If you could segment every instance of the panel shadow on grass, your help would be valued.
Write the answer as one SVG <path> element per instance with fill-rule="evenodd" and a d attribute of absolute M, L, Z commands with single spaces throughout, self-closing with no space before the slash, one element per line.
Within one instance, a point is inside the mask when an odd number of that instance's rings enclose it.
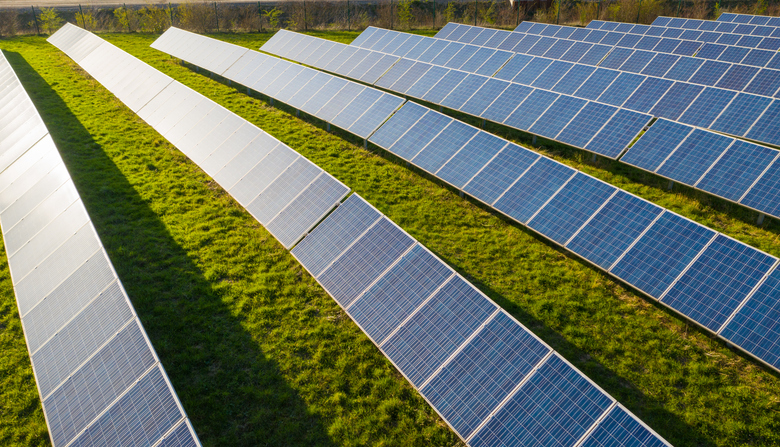
<path fill-rule="evenodd" d="M 226 248 L 222 241 L 229 238 L 224 225 L 241 219 L 240 212 L 218 213 L 210 222 L 193 222 L 193 233 L 198 233 L 200 247 L 182 247 L 165 223 L 172 220 L 183 221 L 211 206 L 209 200 L 171 205 L 182 214 L 165 214 L 172 209 L 151 209 L 152 201 L 142 196 L 62 99 L 19 53 L 6 52 L 7 57 L 31 97 L 54 139 L 103 243 L 176 390 L 204 445 L 335 445 L 329 437 L 325 422 L 312 412 L 302 397 L 289 383 L 279 365 L 261 350 L 258 342 L 246 328 L 247 318 L 228 304 L 243 299 L 250 306 L 261 304 L 265 311 L 290 293 L 285 287 L 297 291 L 282 273 L 294 267 L 295 261 L 263 230 L 256 231 L 255 252 L 247 254 L 246 247 L 230 247 L 236 251 L 218 254 L 226 261 L 211 268 L 199 266 L 192 252 Z M 247 273 L 251 280 L 264 279 L 267 287 L 239 292 L 228 287 L 238 275 L 246 280 Z M 175 202 L 183 192 L 172 187 L 170 191 L 159 189 L 156 194 L 170 194 Z M 165 159 L 147 162 L 145 170 L 154 172 Z M 284 320 L 277 315 L 271 315 L 272 320 Z M 267 331 L 279 330 L 269 324 Z M 289 310 L 280 305 L 279 313 Z M 200 226 L 214 226 L 211 231 Z"/>

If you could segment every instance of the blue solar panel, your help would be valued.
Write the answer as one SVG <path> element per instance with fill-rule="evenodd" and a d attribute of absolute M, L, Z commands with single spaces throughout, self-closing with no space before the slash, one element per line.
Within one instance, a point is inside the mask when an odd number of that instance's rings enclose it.
<path fill-rule="evenodd" d="M 750 49 L 748 48 L 730 46 L 726 46 L 723 52 L 717 59 L 724 62 L 739 63 L 743 60 L 750 51 Z"/>
<path fill-rule="evenodd" d="M 380 347 L 416 387 L 422 385 L 440 365 L 496 310 L 496 306 L 461 278 L 456 276 L 451 279 L 438 291 L 402 326 Z"/>
<path fill-rule="evenodd" d="M 566 246 L 574 252 L 604 269 L 608 269 L 618 258 L 654 220 L 664 209 L 620 190 L 607 203 L 571 240 Z"/>
<path fill-rule="evenodd" d="M 481 49 L 475 46 L 467 45 L 462 48 L 449 60 L 443 65 L 449 68 L 459 69 L 475 54 Z"/>
<path fill-rule="evenodd" d="M 616 44 L 617 47 L 628 48 L 633 48 L 643 36 L 636 34 L 625 34 Z"/>
<path fill-rule="evenodd" d="M 439 103 L 445 107 L 456 110 L 460 108 L 467 100 L 471 98 L 474 94 L 489 78 L 482 76 L 471 74 L 464 79 Z"/>
<path fill-rule="evenodd" d="M 565 53 L 559 58 L 562 60 L 572 62 L 578 62 L 593 46 L 593 44 L 586 43 L 582 42 L 577 42 Z"/>
<path fill-rule="evenodd" d="M 688 81 L 705 61 L 701 59 L 688 57 L 681 57 L 667 72 L 664 77 L 668 79 L 671 79 L 679 81 Z"/>
<path fill-rule="evenodd" d="M 158 440 L 183 417 L 160 369 L 155 367 L 151 372 L 137 382 L 88 428 L 69 445 L 74 447 L 104 445 L 119 445 L 123 443 L 131 445 L 152 445 Z"/>
<path fill-rule="evenodd" d="M 560 95 L 558 94 L 542 90 L 534 90 L 515 110 L 504 122 L 505 125 L 522 130 L 528 130 L 533 124 L 548 108 Z"/>
<path fill-rule="evenodd" d="M 578 62 L 583 64 L 590 65 L 598 65 L 610 51 L 612 47 L 604 45 L 594 45 L 590 50 L 586 52 Z"/>
<path fill-rule="evenodd" d="M 534 58 L 518 72 L 519 73 L 510 80 L 513 82 L 525 85 L 531 85 L 542 72 L 544 72 L 553 61 L 548 59 L 540 58 Z M 503 69 L 499 73 L 504 71 Z"/>
<path fill-rule="evenodd" d="M 408 35 L 408 38 L 400 45 L 396 49 L 392 51 L 392 55 L 393 54 L 400 57 L 404 57 L 410 52 L 425 39 L 424 37 L 415 35 Z"/>
<path fill-rule="evenodd" d="M 388 94 L 383 94 L 370 108 L 347 129 L 350 132 L 363 138 L 366 138 L 386 120 L 391 114 L 395 110 L 404 103 L 404 99 Z"/>
<path fill-rule="evenodd" d="M 756 183 L 739 202 L 745 205 L 760 210 L 765 213 L 774 216 L 780 216 L 780 163 L 774 161 Z"/>
<path fill-rule="evenodd" d="M 387 95 L 376 89 L 366 88 L 361 91 L 359 95 L 342 109 L 336 116 L 331 119 L 331 123 L 342 128 L 347 129 L 355 123 L 361 116 L 365 114 L 366 110 L 372 107 L 381 97 Z M 338 96 L 344 95 L 343 90 Z"/>
<path fill-rule="evenodd" d="M 554 139 L 558 134 L 585 105 L 587 101 L 569 96 L 560 96 L 538 120 L 531 128 L 529 132 L 542 136 Z"/>
<path fill-rule="evenodd" d="M 605 90 L 620 74 L 618 71 L 602 69 L 598 68 L 583 84 L 575 93 L 575 96 L 591 100 L 597 99 Z"/>
<path fill-rule="evenodd" d="M 99 414 L 109 406 L 113 400 L 139 379 L 144 372 L 154 365 L 156 361 L 137 323 L 132 323 L 117 333 L 115 337 L 98 351 L 89 353 L 94 355 L 68 377 L 66 381 L 49 396 L 43 403 L 46 411 L 54 445 L 66 445 L 72 440 Z"/>
<path fill-rule="evenodd" d="M 673 54 L 685 56 L 690 56 L 694 55 L 701 46 L 701 42 L 690 40 L 684 40 L 673 50 Z"/>
<path fill-rule="evenodd" d="M 696 56 L 705 59 L 711 59 L 715 60 L 719 58 L 722 53 L 729 47 L 725 45 L 718 44 L 712 43 L 706 43 L 702 48 L 697 54 Z"/>
<path fill-rule="evenodd" d="M 683 42 L 678 39 L 664 37 L 652 50 L 656 52 L 667 53 L 674 53 L 675 49 Z"/>
<path fill-rule="evenodd" d="M 711 126 L 712 129 L 735 135 L 744 135 L 772 101 L 770 98 L 762 97 L 743 93 L 739 93 Z"/>
<path fill-rule="evenodd" d="M 603 45 L 614 46 L 623 38 L 624 34 L 619 32 L 609 32 L 599 43 Z"/>
<path fill-rule="evenodd" d="M 319 225 L 302 241 L 291 252 L 311 274 L 316 277 L 344 250 L 375 222 L 381 215 L 361 198 L 353 194 Z"/>
<path fill-rule="evenodd" d="M 562 186 L 577 172 L 573 169 L 547 158 L 542 158 L 532 166 L 497 200 L 493 206 L 500 211 L 522 223 L 527 222 L 544 204 Z"/>
<path fill-rule="evenodd" d="M 429 64 L 421 62 L 416 62 L 409 67 L 403 74 L 399 75 L 394 72 L 395 67 L 379 80 L 376 85 L 401 93 L 405 92 L 421 78 L 432 66 Z"/>
<path fill-rule="evenodd" d="M 390 89 L 392 85 L 396 83 L 412 66 L 416 65 L 419 67 L 424 67 L 424 65 L 415 62 L 409 59 L 401 59 L 380 78 L 375 84 L 380 87 Z"/>
<path fill-rule="evenodd" d="M 759 49 L 754 49 L 740 62 L 745 65 L 749 65 L 759 67 L 764 67 L 774 55 L 775 55 L 776 51 L 763 50 Z"/>
<path fill-rule="evenodd" d="M 553 88 L 574 65 L 572 63 L 560 61 L 554 61 L 532 84 L 533 87 L 549 90 Z"/>
<path fill-rule="evenodd" d="M 585 106 L 557 136 L 557 140 L 577 147 L 584 148 L 585 146 L 617 111 L 615 107 L 593 102 L 589 102 Z"/>
<path fill-rule="evenodd" d="M 572 94 L 578 90 L 588 78 L 597 69 L 594 67 L 577 64 L 572 67 L 555 85 L 552 90 L 559 93 L 568 94 Z"/>
<path fill-rule="evenodd" d="M 687 83 L 676 82 L 658 102 L 650 113 L 655 116 L 672 120 L 677 120 L 680 116 L 694 101 L 705 87 Z"/>
<path fill-rule="evenodd" d="M 542 37 L 534 35 L 529 35 L 517 33 L 510 33 L 496 48 L 507 51 L 511 51 L 520 43 L 524 40 L 528 40 L 527 49 Z M 521 52 L 520 50 L 515 52 Z"/>
<path fill-rule="evenodd" d="M 416 45 L 404 55 L 404 57 L 410 59 L 414 60 L 418 60 L 421 55 L 433 45 L 433 43 L 438 41 L 431 39 L 423 39 Z"/>
<path fill-rule="evenodd" d="M 738 201 L 761 174 L 777 156 L 777 151 L 769 148 L 740 140 L 736 140 L 733 144 L 696 186 L 701 189 L 720 196 L 725 197 L 733 201 Z"/>
<path fill-rule="evenodd" d="M 625 48 L 614 48 L 599 65 L 600 67 L 604 68 L 617 69 L 626 62 L 629 58 L 634 52 L 634 49 Z"/>
<path fill-rule="evenodd" d="M 715 42 L 731 46 L 736 45 L 740 39 L 740 36 L 738 35 L 726 33 L 725 32 L 718 38 L 719 39 Z M 722 30 L 716 30 L 720 32 Z"/>
<path fill-rule="evenodd" d="M 497 30 L 495 34 L 488 40 L 482 45 L 490 48 L 497 48 L 511 33 L 507 31 L 501 30 Z"/>
<path fill-rule="evenodd" d="M 485 63 L 478 68 L 474 73 L 486 76 L 492 76 L 509 60 L 515 54 L 510 52 L 502 51 L 497 51 L 491 55 Z"/>
<path fill-rule="evenodd" d="M 776 145 L 780 142 L 780 128 L 777 124 L 780 116 L 780 101 L 774 100 L 763 114 L 750 129 L 747 134 L 748 138 Z"/>
<path fill-rule="evenodd" d="M 433 86 L 422 98 L 426 101 L 438 104 L 459 84 L 469 74 L 459 71 L 451 70 L 442 77 L 440 81 Z"/>
<path fill-rule="evenodd" d="M 364 71 L 360 71 L 360 65 L 358 65 L 354 71 L 354 74 L 350 73 L 350 77 L 353 77 L 367 83 L 373 84 L 397 61 L 396 57 L 388 55 L 382 55 L 380 59 L 373 65 Z"/>
<path fill-rule="evenodd" d="M 668 55 L 644 51 L 636 51 L 618 68 L 622 71 L 626 71 L 636 73 L 641 73 L 651 60 L 653 60 L 657 55 L 666 56 Z"/>
<path fill-rule="evenodd" d="M 529 445 L 538 446 L 567 446 L 574 445 L 609 407 L 613 401 L 573 368 L 556 355 L 552 355 L 533 375 L 477 433 L 469 442 L 473 447 Z"/>
<path fill-rule="evenodd" d="M 599 207 L 603 205 L 616 190 L 616 188 L 587 175 L 578 172 L 528 223 L 530 227 L 559 243 L 564 245 L 571 237 Z"/>
<path fill-rule="evenodd" d="M 627 110 L 619 110 L 591 141 L 584 149 L 614 159 L 618 157 L 650 121 L 652 117 L 649 115 Z"/>
<path fill-rule="evenodd" d="M 737 45 L 742 46 L 753 48 L 756 48 L 762 40 L 762 36 L 744 36 L 738 41 Z"/>
<path fill-rule="evenodd" d="M 780 33 L 776 29 L 773 33 L 773 37 L 765 37 L 759 44 L 756 48 L 761 49 L 776 51 L 780 48 L 780 39 L 776 38 Z"/>
<path fill-rule="evenodd" d="M 411 160 L 414 164 L 430 173 L 435 173 L 461 148 L 478 132 L 478 130 L 457 120 L 453 120 L 426 146 Z"/>
<path fill-rule="evenodd" d="M 478 48 L 476 52 L 460 67 L 456 67 L 464 71 L 472 73 L 476 72 L 496 51 L 496 50 L 485 48 Z"/>
<path fill-rule="evenodd" d="M 725 326 L 720 334 L 724 338 L 761 359 L 768 364 L 780 368 L 780 271 L 775 269 L 753 295 Z"/>
<path fill-rule="evenodd" d="M 750 82 L 759 70 L 759 68 L 740 65 L 733 65 L 723 76 L 716 86 L 720 88 L 723 88 L 740 91 L 744 89 L 746 85 Z"/>
<path fill-rule="evenodd" d="M 553 45 L 552 45 L 548 51 L 544 53 L 544 57 L 555 59 L 560 59 L 575 43 L 574 41 L 566 40 L 559 40 Z"/>
<path fill-rule="evenodd" d="M 430 62 L 446 48 L 450 43 L 449 41 L 441 40 L 435 40 L 429 47 L 418 56 L 414 57 L 408 56 L 409 58 L 424 62 Z"/>
<path fill-rule="evenodd" d="M 610 272 L 653 297 L 658 298 L 711 239 L 716 233 L 709 229 L 672 213 L 665 212 L 623 257 L 612 268 Z"/>
<path fill-rule="evenodd" d="M 385 149 L 389 148 L 426 113 L 430 110 L 413 102 L 408 102 L 397 112 L 375 133 L 369 139 L 369 141 Z"/>
<path fill-rule="evenodd" d="M 387 150 L 400 157 L 405 160 L 410 160 L 427 144 L 454 119 L 437 112 L 430 110 L 391 146 Z"/>
<path fill-rule="evenodd" d="M 489 40 L 495 36 L 498 30 L 492 29 L 482 29 L 480 33 L 471 43 L 473 45 L 487 46 L 486 44 Z"/>
<path fill-rule="evenodd" d="M 678 29 L 673 28 L 669 29 L 664 29 L 661 35 L 664 37 L 673 38 L 677 38 L 683 33 L 683 29 Z"/>
<path fill-rule="evenodd" d="M 621 159 L 622 162 L 653 172 L 654 172 L 675 149 L 693 131 L 692 127 L 659 118 L 628 151 Z"/>
<path fill-rule="evenodd" d="M 468 29 L 461 37 L 456 40 L 463 43 L 472 43 L 476 37 L 480 35 L 484 30 L 484 29 L 477 27 L 468 27 Z M 447 40 L 452 40 L 451 38 Z"/>
<path fill-rule="evenodd" d="M 410 88 L 405 93 L 406 95 L 417 98 L 421 98 L 451 70 L 441 67 L 433 66 Z"/>
<path fill-rule="evenodd" d="M 537 160 L 542 156 L 512 143 L 510 143 L 494 158 L 464 187 L 464 191 L 488 204 L 492 205 L 506 189 Z"/>
<path fill-rule="evenodd" d="M 661 175 L 679 182 L 694 186 L 705 172 L 732 143 L 734 139 L 711 132 L 695 129 L 668 158 L 656 172 Z"/>
<path fill-rule="evenodd" d="M 350 45 L 360 47 L 364 47 L 371 42 L 371 38 L 375 33 L 379 32 L 380 29 L 372 27 L 368 27 L 352 41 Z M 445 32 L 445 29 L 451 25 L 449 24 L 443 29 L 438 33 Z M 446 31 L 447 33 L 451 32 L 451 29 Z"/>
<path fill-rule="evenodd" d="M 690 105 L 679 119 L 680 122 L 700 127 L 708 128 L 717 117 L 721 113 L 737 94 L 736 92 L 713 88 L 708 87 L 703 90 L 692 104 Z"/>
<path fill-rule="evenodd" d="M 460 110 L 474 116 L 482 116 L 482 114 L 485 110 L 509 85 L 509 83 L 495 79 L 488 79 L 486 83 L 479 88 L 470 99 L 465 102 L 460 108 Z"/>
<path fill-rule="evenodd" d="M 643 447 L 664 447 L 667 445 L 637 420 L 619 406 L 615 406 L 610 412 L 591 433 L 581 446 L 584 447 L 615 447 L 620 446 Z"/>
<path fill-rule="evenodd" d="M 318 280 L 337 302 L 346 308 L 377 278 L 410 247 L 414 244 L 414 240 L 384 217 L 372 227 L 319 275 Z"/>
<path fill-rule="evenodd" d="M 416 244 L 406 255 L 350 306 L 349 313 L 355 320 L 376 343 L 380 344 L 416 309 L 438 288 L 452 275 L 452 271 L 421 246 Z"/>
<path fill-rule="evenodd" d="M 482 113 L 482 117 L 491 121 L 502 123 L 517 107 L 534 89 L 516 84 L 512 84 L 507 87 L 491 105 Z"/>
<path fill-rule="evenodd" d="M 713 331 L 717 331 L 775 263 L 774 258 L 753 248 L 719 234 L 715 239 L 663 297 L 662 302 Z"/>
<path fill-rule="evenodd" d="M 443 66 L 459 52 L 464 46 L 463 44 L 455 42 L 450 42 L 439 54 L 430 61 L 431 64 Z"/>
<path fill-rule="evenodd" d="M 707 85 L 711 86 L 717 84 L 723 75 L 732 65 L 722 62 L 707 60 L 704 63 L 688 81 L 689 82 Z"/>
<path fill-rule="evenodd" d="M 648 77 L 623 104 L 623 107 L 641 112 L 649 112 L 653 107 L 666 93 L 671 87 L 674 82 L 660 78 Z"/>
<path fill-rule="evenodd" d="M 747 93 L 754 93 L 758 95 L 773 96 L 778 89 L 780 89 L 780 71 L 774 70 L 763 69 L 756 74 L 756 75 L 744 90 Z"/>
<path fill-rule="evenodd" d="M 630 73 L 623 72 L 618 77 L 597 100 L 612 105 L 619 106 L 623 104 L 647 77 Z"/>
<path fill-rule="evenodd" d="M 634 47 L 635 49 L 652 51 L 661 41 L 662 39 L 659 37 L 648 35 L 643 36 Z"/>
<path fill-rule="evenodd" d="M 480 132 L 453 156 L 436 174 L 440 178 L 457 187 L 461 188 L 507 144 L 506 141 L 485 132 Z"/>
<path fill-rule="evenodd" d="M 420 391 L 463 438 L 468 438 L 475 429 L 544 357 L 551 350 L 503 312 L 499 312 L 452 360 L 449 364 Z"/>

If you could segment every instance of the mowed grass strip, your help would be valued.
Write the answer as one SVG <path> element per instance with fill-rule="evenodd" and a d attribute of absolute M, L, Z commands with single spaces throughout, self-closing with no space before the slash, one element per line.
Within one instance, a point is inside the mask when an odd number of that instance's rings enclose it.
<path fill-rule="evenodd" d="M 201 171 L 60 52 L 37 37 L 0 41 L 48 124 L 121 277 L 203 443 L 211 445 L 455 445 L 457 439 L 349 319 L 273 238 Z M 322 123 L 290 114 L 180 65 L 177 60 L 148 47 L 157 35 L 101 35 L 107 39 L 263 128 L 350 186 L 459 271 L 675 445 L 775 445 L 780 443 L 780 381 L 778 377 L 600 272 L 527 231 L 500 218 L 379 151 L 365 151 L 347 136 L 325 133 Z M 661 181 L 610 163 L 587 163 L 588 155 L 549 145 L 545 150 L 558 159 L 762 249 L 777 252 L 774 222 L 761 229 L 749 223 L 749 213 L 713 202 L 688 190 L 663 191 Z M 37 400 L 20 330 L 7 344 L 25 363 L 21 371 L 4 366 L 0 377 L 17 377 L 14 388 L 3 383 L 2 398 Z M 44 425 L 39 408 L 26 415 L 18 405 L 0 414 L 0 443 L 27 445 L 18 423 Z M 213 35 L 256 50 L 270 34 Z M 7 272 L 4 268 L 7 321 L 19 325 Z M 347 43 L 359 33 L 316 33 Z"/>

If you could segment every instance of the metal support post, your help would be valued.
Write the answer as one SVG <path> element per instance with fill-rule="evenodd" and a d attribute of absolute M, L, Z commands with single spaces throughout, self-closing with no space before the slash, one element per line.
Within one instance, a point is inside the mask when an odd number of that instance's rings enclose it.
<path fill-rule="evenodd" d="M 39 35 L 40 35 L 39 27 L 36 14 L 34 7 L 35 6 L 31 6 L 32 11 L 36 29 L 36 34 Z"/>
<path fill-rule="evenodd" d="M 215 15 L 216 29 L 219 34 L 219 23 L 218 10 L 216 0 L 214 3 Z"/>
<path fill-rule="evenodd" d="M 674 181 L 670 180 L 669 179 L 668 186 L 669 187 L 667 187 L 669 191 L 673 190 L 674 185 Z"/>
<path fill-rule="evenodd" d="M 764 221 L 765 215 L 764 213 L 759 213 L 756 223 L 758 226 L 762 225 Z"/>

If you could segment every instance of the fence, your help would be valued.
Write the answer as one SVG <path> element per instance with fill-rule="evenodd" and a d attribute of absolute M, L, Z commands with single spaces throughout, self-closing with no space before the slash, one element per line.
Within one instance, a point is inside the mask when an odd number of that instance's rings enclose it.
<path fill-rule="evenodd" d="M 92 31 L 105 32 L 135 32 L 160 33 L 171 25 L 197 32 L 262 32 L 285 28 L 301 31 L 316 30 L 359 30 L 372 26 L 403 30 L 440 28 L 449 21 L 491 27 L 511 29 L 523 20 L 584 26 L 593 19 L 643 23 L 650 23 L 660 15 L 713 19 L 725 11 L 767 15 L 780 15 L 780 3 L 771 3 L 767 0 L 750 1 L 738 0 L 724 0 L 723 3 L 707 0 L 614 0 L 594 1 L 548 0 L 518 1 L 513 7 L 508 1 L 462 0 L 448 1 L 440 0 L 318 1 L 297 0 L 277 3 L 248 3 L 194 2 L 174 4 L 117 5 L 113 7 L 80 5 L 76 7 L 50 8 L 31 7 L 23 9 L 0 8 L 0 37 L 31 33 L 50 34 L 67 21 Z"/>

